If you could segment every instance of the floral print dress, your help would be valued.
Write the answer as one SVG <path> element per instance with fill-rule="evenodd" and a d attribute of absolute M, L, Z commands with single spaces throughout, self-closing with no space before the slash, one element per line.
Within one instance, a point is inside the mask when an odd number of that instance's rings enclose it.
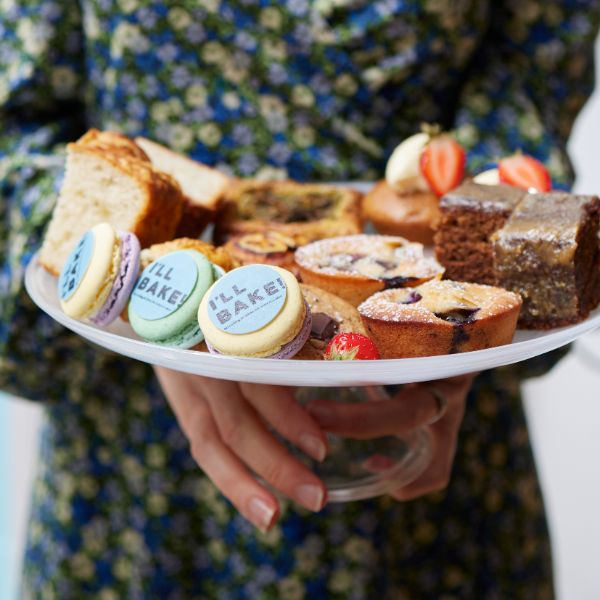
<path fill-rule="evenodd" d="M 547 163 L 557 184 L 569 185 L 572 175 L 565 147 L 574 119 L 593 88 L 593 44 L 600 14 L 599 0 L 87 0 L 0 0 L 0 389 L 44 404 L 46 413 L 23 577 L 23 598 L 60 599 L 374 599 L 552 598 L 552 573 L 544 514 L 520 401 L 519 380 L 547 370 L 559 355 L 480 374 L 470 395 L 450 485 L 445 492 L 402 504 L 386 498 L 328 507 L 316 516 L 288 504 L 278 525 L 264 536 L 243 520 L 199 470 L 149 367 L 95 348 L 65 330 L 35 309 L 23 289 L 23 270 L 39 243 L 54 203 L 64 161 L 63 146 L 92 126 L 153 138 L 195 158 L 241 176 L 289 177 L 301 180 L 365 180 L 380 177 L 391 149 L 426 120 L 455 129 L 468 151 L 473 172 L 518 147 Z"/>

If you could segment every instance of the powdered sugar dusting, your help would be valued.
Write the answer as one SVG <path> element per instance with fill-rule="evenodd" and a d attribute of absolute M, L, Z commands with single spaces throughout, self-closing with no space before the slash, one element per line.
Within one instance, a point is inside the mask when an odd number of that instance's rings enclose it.
<path fill-rule="evenodd" d="M 398 278 L 416 278 L 421 279 L 440 275 L 444 269 L 435 259 L 424 257 L 422 244 L 410 242 L 403 238 L 395 236 L 371 235 L 357 235 L 326 239 L 314 242 L 298 249 L 295 254 L 295 260 L 301 267 L 326 274 L 335 275 L 342 273 L 347 276 L 366 277 L 370 279 L 382 280 Z"/>
<path fill-rule="evenodd" d="M 435 313 L 444 313 L 459 310 L 476 310 L 472 316 L 474 321 L 509 311 L 520 305 L 521 301 L 518 295 L 498 287 L 445 280 L 434 280 L 413 288 L 391 289 L 376 293 L 358 307 L 360 314 L 366 318 L 392 322 L 447 323 L 444 319 L 437 317 Z M 422 297 L 415 302 L 406 303 L 414 293 Z"/>

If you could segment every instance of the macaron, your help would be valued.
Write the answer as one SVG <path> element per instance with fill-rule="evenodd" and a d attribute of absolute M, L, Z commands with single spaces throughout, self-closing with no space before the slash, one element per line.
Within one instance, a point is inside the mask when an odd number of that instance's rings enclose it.
<path fill-rule="evenodd" d="M 198 322 L 204 334 L 208 350 L 214 354 L 244 357 L 266 357 L 278 359 L 291 358 L 301 349 L 310 335 L 312 319 L 310 309 L 303 296 L 298 281 L 292 273 L 280 267 L 256 264 L 239 267 L 229 272 L 212 285 L 202 300 L 198 312 Z"/>
<path fill-rule="evenodd" d="M 212 264 L 204 255 L 194 250 L 182 250 L 165 255 L 148 265 L 140 275 L 131 295 L 128 311 L 129 322 L 135 332 L 144 340 L 162 345 L 186 349 L 191 348 L 201 342 L 204 337 L 197 320 L 197 313 L 200 302 L 207 291 L 223 272 Z"/>
<path fill-rule="evenodd" d="M 98 325 L 106 326 L 117 318 L 125 307 L 135 283 L 139 269 L 140 244 L 134 233 L 117 231 L 109 223 L 100 223 L 85 233 L 78 242 L 67 259 L 59 276 L 58 289 L 60 304 L 65 314 L 76 319 L 87 319 Z"/>

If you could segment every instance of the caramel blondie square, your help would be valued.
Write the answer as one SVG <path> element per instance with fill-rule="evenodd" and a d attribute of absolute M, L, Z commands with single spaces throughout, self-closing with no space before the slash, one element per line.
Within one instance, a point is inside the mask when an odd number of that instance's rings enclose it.
<path fill-rule="evenodd" d="M 492 236 L 495 265 L 499 285 L 521 295 L 523 302 L 519 323 L 520 327 L 535 329 L 546 329 L 575 323 L 584 319 L 598 302 L 598 270 L 599 266 L 598 235 L 600 204 L 598 197 L 554 192 L 552 193 L 527 195 L 516 208 L 503 227 Z"/>

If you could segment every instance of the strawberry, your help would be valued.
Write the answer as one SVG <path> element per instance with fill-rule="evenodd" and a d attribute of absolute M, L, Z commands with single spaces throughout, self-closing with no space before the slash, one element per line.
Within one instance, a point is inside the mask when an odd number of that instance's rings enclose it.
<path fill-rule="evenodd" d="M 374 360 L 380 358 L 379 352 L 373 342 L 367 337 L 358 333 L 339 333 L 330 341 L 323 357 L 328 360 Z"/>
<path fill-rule="evenodd" d="M 522 188 L 527 190 L 534 189 L 538 192 L 548 192 L 551 188 L 551 179 L 547 170 L 541 162 L 531 156 L 522 154 L 516 154 L 501 160 L 498 165 L 500 182 Z"/>
<path fill-rule="evenodd" d="M 448 135 L 439 135 L 431 139 L 421 154 L 420 165 L 421 172 L 434 193 L 440 197 L 459 185 L 464 177 L 466 158 L 465 152 L 458 142 Z"/>

